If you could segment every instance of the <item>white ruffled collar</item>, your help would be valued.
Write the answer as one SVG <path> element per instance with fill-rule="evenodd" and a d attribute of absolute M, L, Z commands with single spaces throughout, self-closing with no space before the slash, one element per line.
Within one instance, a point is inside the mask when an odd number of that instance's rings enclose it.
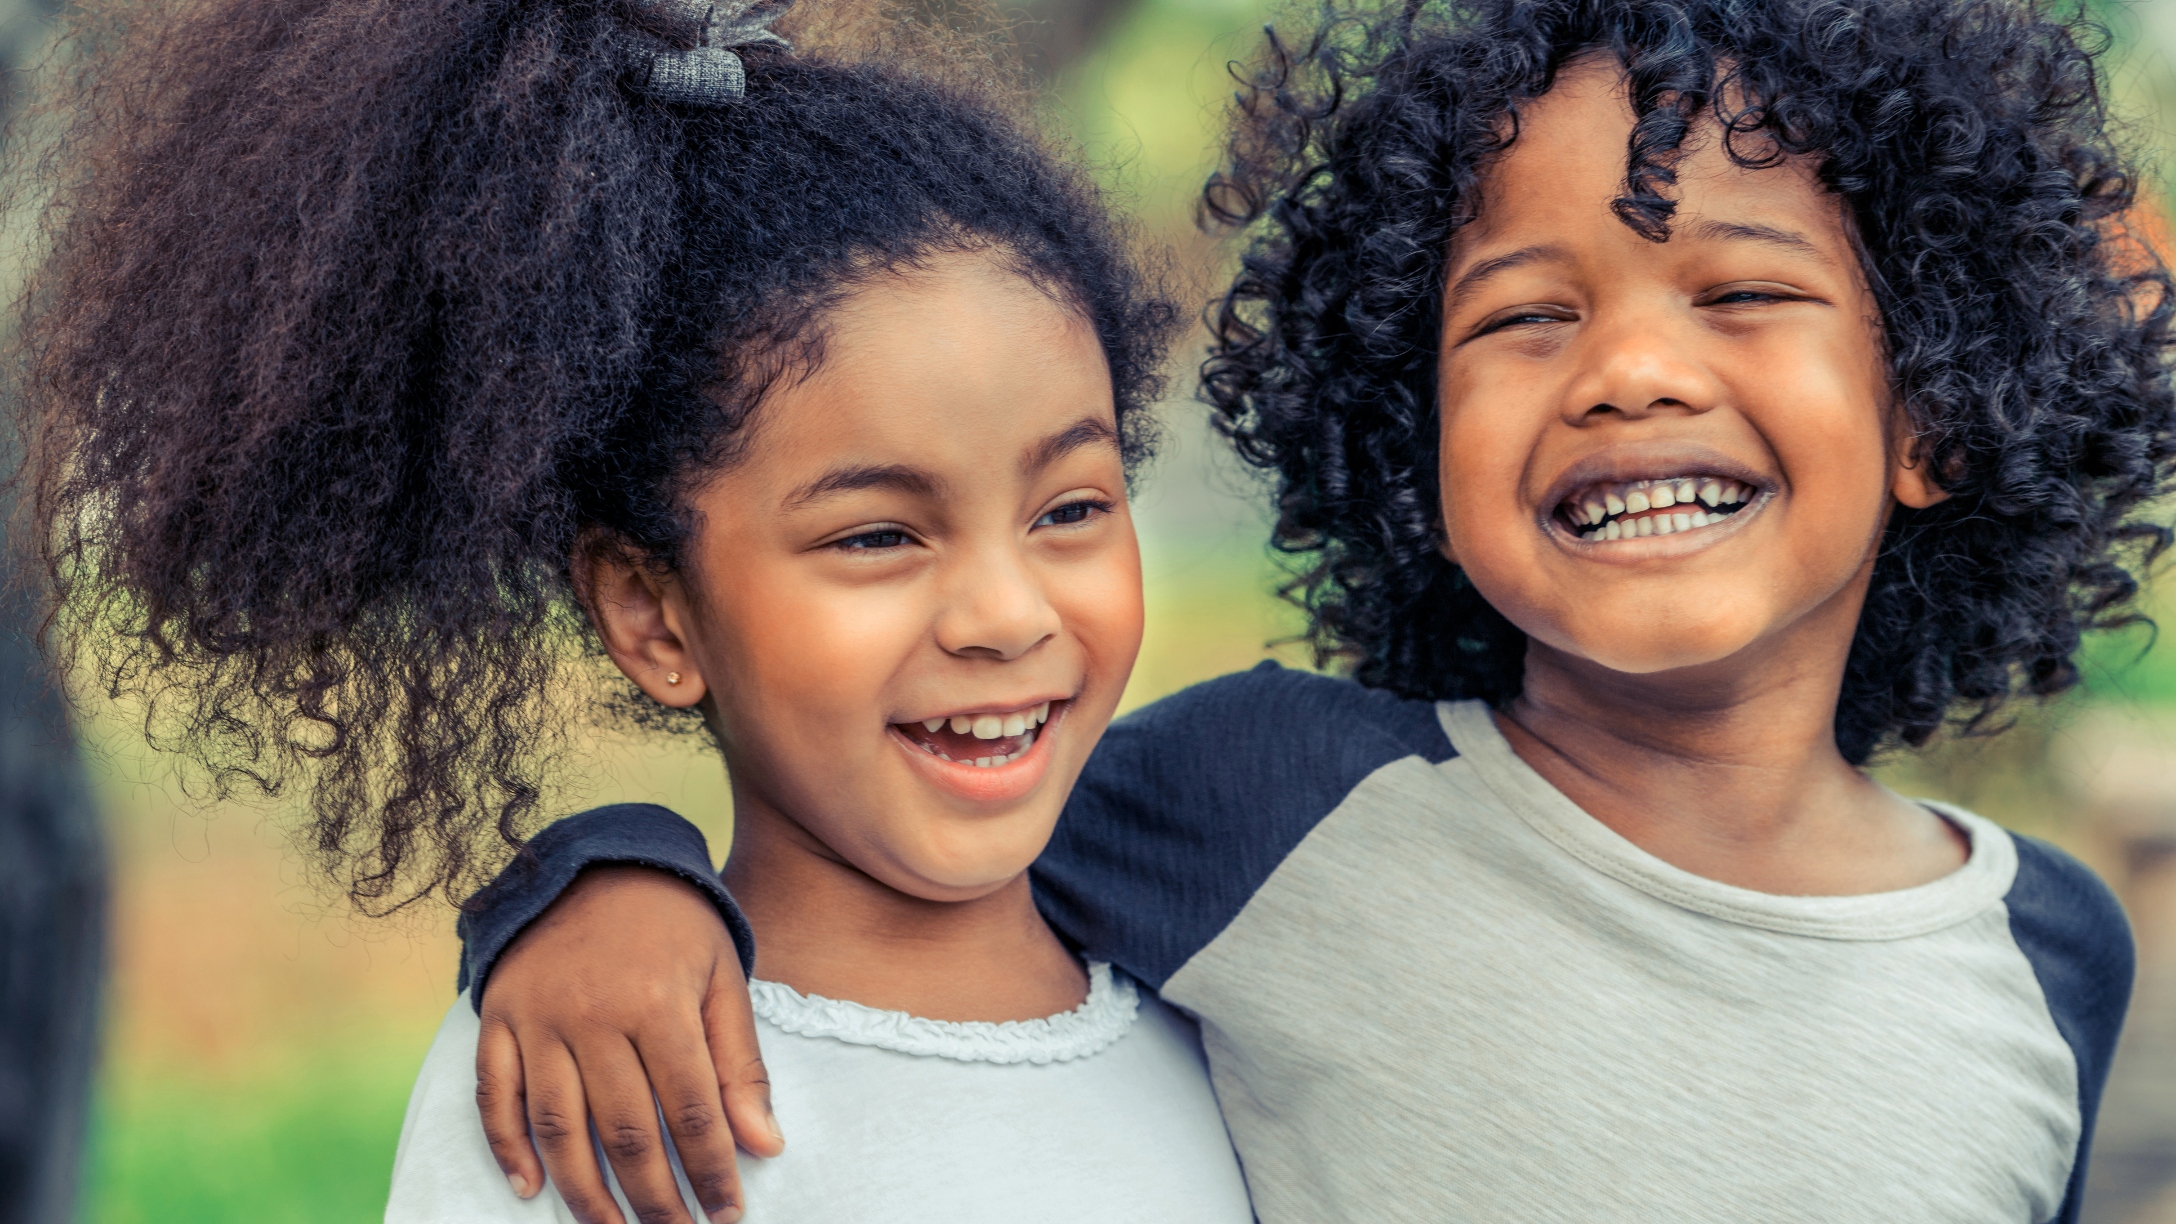
<path fill-rule="evenodd" d="M 1045 1018 L 1004 1022 L 948 1022 L 872 1008 L 852 1002 L 803 995 L 785 984 L 757 979 L 748 984 L 755 1016 L 789 1033 L 887 1049 L 911 1055 L 1000 1064 L 1048 1064 L 1093 1056 L 1117 1041 L 1135 1021 L 1139 1002 L 1135 984 L 1103 962 L 1089 961 L 1089 993 L 1077 1009 Z"/>

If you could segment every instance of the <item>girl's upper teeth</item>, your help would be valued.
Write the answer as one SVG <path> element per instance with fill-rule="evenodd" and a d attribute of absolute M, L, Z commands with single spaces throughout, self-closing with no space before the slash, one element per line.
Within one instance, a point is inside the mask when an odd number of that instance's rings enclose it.
<path fill-rule="evenodd" d="M 1047 721 L 1050 703 L 1044 702 L 1033 708 L 1008 714 L 965 714 L 921 720 L 921 725 L 931 734 L 948 727 L 956 734 L 971 734 L 978 739 L 988 740 L 1019 735 Z"/>

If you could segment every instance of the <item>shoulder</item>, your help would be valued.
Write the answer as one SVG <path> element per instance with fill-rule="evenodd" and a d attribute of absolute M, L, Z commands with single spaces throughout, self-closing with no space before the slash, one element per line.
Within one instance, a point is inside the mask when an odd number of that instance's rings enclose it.
<path fill-rule="evenodd" d="M 1292 849 L 1359 784 L 1381 767 L 1412 756 L 1436 763 L 1455 755 L 1430 701 L 1405 699 L 1344 680 L 1267 664 L 1204 683 L 1142 708 L 1111 726 L 1084 770 L 1035 878 L 1046 913 L 1065 934 L 1155 987 L 1219 931 Z"/>
<path fill-rule="evenodd" d="M 1345 679 L 1286 668 L 1268 660 L 1252 669 L 1204 682 L 1145 706 L 1113 724 L 1105 742 L 1158 739 L 1177 731 L 1204 745 L 1248 755 L 1294 758 L 1385 761 L 1416 754 L 1440 761 L 1453 755 L 1431 701 L 1407 699 Z"/>
<path fill-rule="evenodd" d="M 2133 938 L 2122 908 L 2108 887 L 2089 869 L 2064 852 L 2039 839 L 2012 834 L 2018 857 L 2017 877 L 2005 899 L 2013 936 L 2032 966 L 2059 1026 L 2076 1047 L 2082 1037 L 2094 1045 L 2112 1045 L 2127 1006 L 2135 967 Z"/>
<path fill-rule="evenodd" d="M 1093 819 L 1185 824 L 1206 835 L 1224 827 L 1259 836 L 1263 820 L 1300 820 L 1310 825 L 1368 775 L 1389 762 L 1416 755 L 1435 763 L 1456 755 L 1438 720 L 1434 702 L 1405 699 L 1342 679 L 1265 664 L 1200 684 L 1147 706 L 1113 724 L 1082 774 L 1078 808 Z"/>

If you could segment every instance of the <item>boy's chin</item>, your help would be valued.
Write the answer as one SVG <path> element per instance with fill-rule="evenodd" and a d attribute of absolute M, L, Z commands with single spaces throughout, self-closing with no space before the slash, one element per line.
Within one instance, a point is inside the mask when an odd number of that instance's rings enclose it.
<path fill-rule="evenodd" d="M 1613 633 L 1588 626 L 1574 640 L 1559 642 L 1557 649 L 1605 670 L 1629 676 L 1661 677 L 1667 674 L 1708 669 L 1742 655 L 1760 635 L 1730 627 L 1703 627 L 1697 630 L 1661 630 L 1648 626 Z"/>

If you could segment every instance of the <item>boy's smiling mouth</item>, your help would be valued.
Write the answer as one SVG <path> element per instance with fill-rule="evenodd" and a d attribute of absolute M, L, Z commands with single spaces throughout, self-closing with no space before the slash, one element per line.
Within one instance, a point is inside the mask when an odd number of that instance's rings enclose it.
<path fill-rule="evenodd" d="M 1585 542 L 1600 543 L 1701 531 L 1755 506 L 1763 496 L 1759 488 L 1730 476 L 1698 472 L 1669 477 L 1597 482 L 1582 487 L 1558 504 L 1553 514 L 1558 526 Z"/>

